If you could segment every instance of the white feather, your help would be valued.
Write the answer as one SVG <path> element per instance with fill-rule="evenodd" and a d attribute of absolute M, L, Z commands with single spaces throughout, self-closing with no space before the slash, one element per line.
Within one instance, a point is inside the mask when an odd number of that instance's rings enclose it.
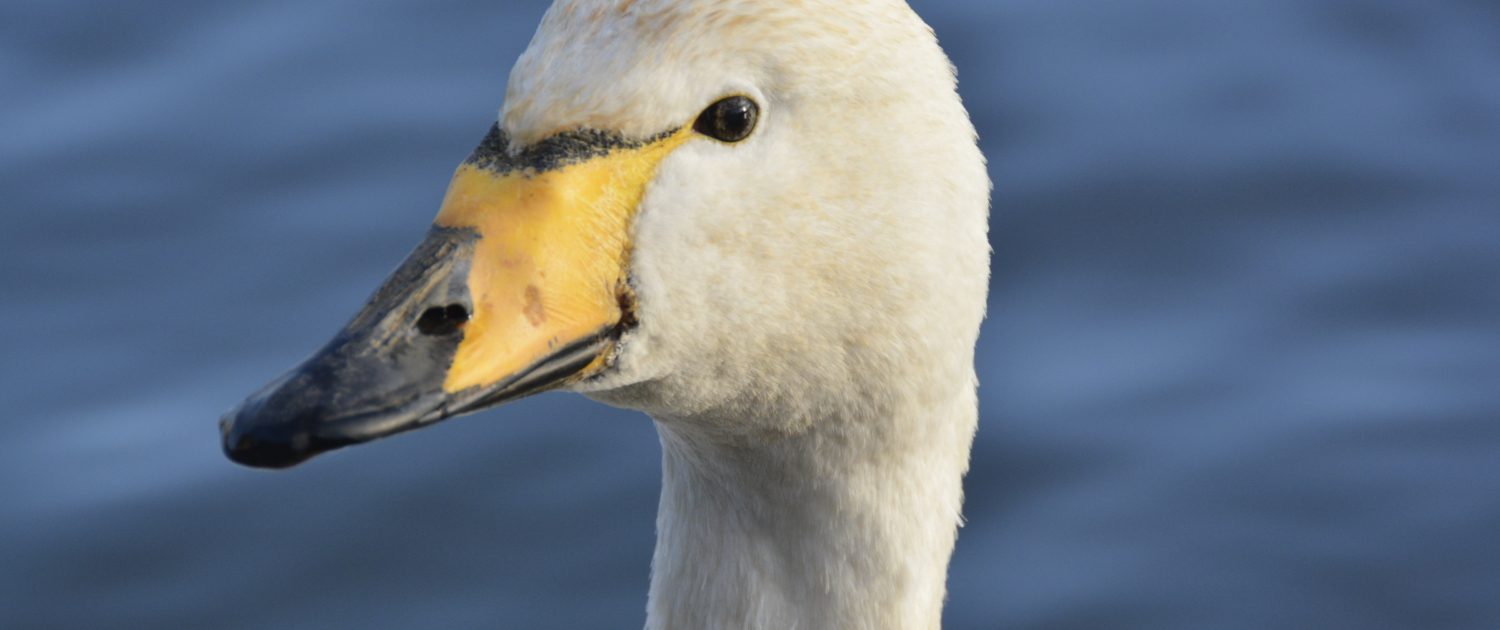
<path fill-rule="evenodd" d="M 764 108 L 758 131 L 742 144 L 690 141 L 663 162 L 637 217 L 631 268 L 640 324 L 622 343 L 610 373 L 577 388 L 602 401 L 646 411 L 657 421 L 664 452 L 664 479 L 647 626 L 662 629 L 745 628 L 937 628 L 941 621 L 947 566 L 960 520 L 962 486 L 977 418 L 973 353 L 987 294 L 989 179 L 949 63 L 928 27 L 900 0 L 557 0 L 513 72 L 501 124 L 522 144 L 578 127 L 614 130 L 642 139 L 690 123 L 706 106 L 729 94 L 749 95 Z"/>

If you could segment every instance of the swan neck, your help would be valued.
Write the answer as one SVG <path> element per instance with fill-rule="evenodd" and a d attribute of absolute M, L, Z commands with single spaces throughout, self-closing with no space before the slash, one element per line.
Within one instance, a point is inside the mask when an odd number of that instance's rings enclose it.
<path fill-rule="evenodd" d="M 972 389 L 944 407 L 945 414 L 892 414 L 888 417 L 824 419 L 804 434 L 768 439 L 716 437 L 677 423 L 657 423 L 663 446 L 663 484 L 647 628 L 656 630 L 694 628 L 940 628 L 947 569 L 960 519 L 961 480 L 966 469 L 976 413 Z"/>

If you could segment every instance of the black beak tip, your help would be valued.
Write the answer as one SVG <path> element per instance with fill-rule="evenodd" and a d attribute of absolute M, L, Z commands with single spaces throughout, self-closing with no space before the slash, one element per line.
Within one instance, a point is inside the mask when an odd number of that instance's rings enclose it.
<path fill-rule="evenodd" d="M 321 451 L 313 447 L 312 441 L 306 433 L 255 426 L 251 422 L 251 427 L 247 430 L 244 422 L 236 422 L 236 413 L 232 412 L 220 421 L 223 451 L 230 460 L 247 467 L 277 470 L 290 468 L 311 459 Z"/>

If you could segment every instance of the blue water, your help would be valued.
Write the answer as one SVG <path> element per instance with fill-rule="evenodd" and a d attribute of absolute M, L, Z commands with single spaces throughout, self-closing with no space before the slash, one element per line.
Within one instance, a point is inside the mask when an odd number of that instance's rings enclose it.
<path fill-rule="evenodd" d="M 996 180 L 994 289 L 979 356 L 984 411 L 946 615 L 950 628 L 1369 629 L 1500 628 L 1500 7 L 1475 0 L 927 0 L 916 2 L 955 59 Z M 655 434 L 645 418 L 556 394 L 321 459 L 287 474 L 237 469 L 220 456 L 215 419 L 243 396 L 326 340 L 425 232 L 453 167 L 481 137 L 501 100 L 506 72 L 545 9 L 545 2 L 290 0 L 237 3 L 6 0 L 0 7 L 0 307 L 0 628 L 638 627 L 642 621 L 659 473 Z"/>

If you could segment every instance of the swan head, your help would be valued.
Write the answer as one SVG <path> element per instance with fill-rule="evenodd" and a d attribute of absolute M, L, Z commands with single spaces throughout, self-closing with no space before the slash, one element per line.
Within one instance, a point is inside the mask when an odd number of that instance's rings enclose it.
<path fill-rule="evenodd" d="M 973 385 L 972 352 L 985 301 L 989 251 L 986 234 L 989 183 L 967 114 L 956 94 L 953 71 L 928 28 L 901 0 L 557 0 L 511 74 L 505 105 L 489 134 L 455 175 L 431 233 L 331 344 L 230 412 L 221 423 L 226 452 L 240 463 L 268 467 L 290 466 L 325 451 L 403 431 L 559 387 L 648 412 L 659 420 L 728 435 L 765 435 L 801 431 L 838 406 L 876 405 L 907 393 Z"/>

